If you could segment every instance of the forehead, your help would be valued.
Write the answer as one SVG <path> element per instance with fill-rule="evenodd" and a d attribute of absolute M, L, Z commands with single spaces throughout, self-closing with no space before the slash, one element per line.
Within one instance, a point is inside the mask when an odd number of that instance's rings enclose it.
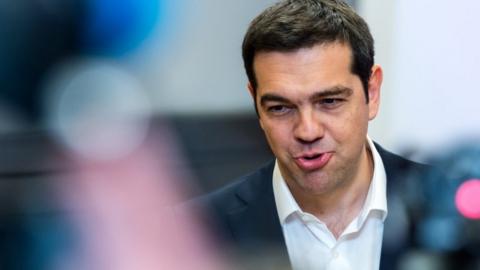
<path fill-rule="evenodd" d="M 333 42 L 287 52 L 260 52 L 255 56 L 254 63 L 258 91 L 274 90 L 277 91 L 289 89 L 318 89 L 331 87 L 335 85 L 341 85 L 352 88 L 355 78 L 359 80 L 358 76 L 354 75 L 351 70 L 352 52 L 348 44 L 337 42 Z"/>
<path fill-rule="evenodd" d="M 340 61 L 344 60 L 348 67 L 351 67 L 351 63 L 353 59 L 352 51 L 350 45 L 345 42 L 337 41 L 334 42 L 322 43 L 307 47 L 303 47 L 298 49 L 283 51 L 259 51 L 255 53 L 253 65 L 256 70 L 260 64 L 272 64 L 272 62 L 277 62 L 285 64 L 295 63 L 302 64 L 312 63 L 324 59 L 335 60 Z"/>

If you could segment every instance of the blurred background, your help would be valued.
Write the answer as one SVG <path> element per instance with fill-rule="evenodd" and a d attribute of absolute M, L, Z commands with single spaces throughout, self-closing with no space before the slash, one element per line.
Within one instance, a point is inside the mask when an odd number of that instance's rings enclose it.
<path fill-rule="evenodd" d="M 118 216 L 93 224 L 89 222 L 106 213 L 133 214 L 121 203 L 137 202 L 140 208 L 165 208 L 187 198 L 207 192 L 259 166 L 272 158 L 256 119 L 251 99 L 246 89 L 247 81 L 241 57 L 241 42 L 249 22 L 274 0 L 182 0 L 0 0 L 0 240 L 0 269 L 63 269 L 75 267 L 52 258 L 69 256 L 59 254 L 75 249 L 75 235 L 92 235 L 91 231 L 79 228 L 99 227 L 110 230 Z M 350 2 L 369 23 L 376 42 L 376 62 L 384 67 L 381 114 L 370 126 L 370 136 L 389 150 L 416 160 L 440 165 L 448 174 L 422 176 L 423 188 L 405 187 L 409 195 L 401 199 L 403 207 L 413 209 L 406 227 L 414 227 L 412 252 L 407 254 L 400 269 L 450 269 L 442 255 L 455 262 L 467 259 L 464 269 L 478 269 L 480 198 L 480 116 L 478 83 L 476 71 L 480 58 L 478 31 L 480 4 L 472 0 L 452 2 L 447 0 L 403 1 L 357 0 Z M 147 222 L 124 228 L 113 227 L 124 235 L 135 234 Z M 91 239 L 84 241 L 87 247 L 99 244 Z M 166 236 L 149 227 L 152 233 L 162 239 Z M 107 256 L 121 257 L 123 250 Z M 147 197 L 168 199 L 143 201 Z M 454 263 L 451 269 L 463 269 Z M 209 240 L 195 239 L 196 244 Z M 119 267 L 103 265 L 102 269 Z M 212 269 L 208 262 L 204 269 Z M 192 256 L 199 256 L 193 249 Z"/>

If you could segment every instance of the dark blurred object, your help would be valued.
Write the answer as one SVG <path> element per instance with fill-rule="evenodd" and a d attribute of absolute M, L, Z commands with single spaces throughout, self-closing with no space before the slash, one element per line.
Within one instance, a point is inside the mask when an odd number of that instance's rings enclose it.
<path fill-rule="evenodd" d="M 399 190 L 397 203 L 388 207 L 405 207 L 405 217 L 394 217 L 397 224 L 403 224 L 403 229 L 410 231 L 406 237 L 409 251 L 402 260 L 400 269 L 480 269 L 480 219 L 462 214 L 461 207 L 467 207 L 476 211 L 480 211 L 480 205 L 472 205 L 476 202 L 471 198 L 463 199 L 462 203 L 467 205 L 459 205 L 459 190 L 462 185 L 468 182 L 476 183 L 476 179 L 480 179 L 480 142 L 466 142 L 460 145 L 443 149 L 441 154 L 433 155 L 427 163 L 434 165 L 434 169 L 423 175 L 410 175 L 418 181 L 405 181 L 406 185 L 395 187 Z M 476 192 L 477 188 L 466 193 Z M 480 197 L 480 193 L 475 196 Z"/>
<path fill-rule="evenodd" d="M 41 103 L 42 99 L 41 86 L 42 80 L 49 68 L 66 57 L 70 56 L 77 52 L 77 36 L 78 19 L 81 14 L 80 1 L 74 0 L 51 0 L 47 1 L 35 0 L 24 0 L 12 1 L 2 0 L 0 6 L 0 106 L 5 106 L 7 110 L 11 110 L 28 124 L 35 123 L 41 118 Z"/>
<path fill-rule="evenodd" d="M 72 235 L 64 219 L 64 212 L 55 200 L 54 189 L 54 176 L 65 171 L 66 167 L 62 166 L 65 160 L 59 155 L 58 145 L 49 139 L 47 135 L 39 132 L 18 134 L 8 134 L 0 136 L 0 269 L 14 269 L 24 270 L 37 269 L 46 270 L 54 267 L 51 263 L 57 258 L 72 249 Z"/>
<path fill-rule="evenodd" d="M 52 195 L 53 174 L 61 172 L 63 161 L 54 159 L 58 147 L 45 133 L 28 131 L 38 126 L 42 118 L 42 85 L 45 74 L 57 63 L 77 52 L 76 25 L 81 11 L 76 0 L 28 0 L 8 1 L 0 1 L 0 159 L 0 269 L 53 269 L 52 260 L 68 251 L 72 234 L 67 232 L 69 227 L 63 222 L 63 213 Z"/>

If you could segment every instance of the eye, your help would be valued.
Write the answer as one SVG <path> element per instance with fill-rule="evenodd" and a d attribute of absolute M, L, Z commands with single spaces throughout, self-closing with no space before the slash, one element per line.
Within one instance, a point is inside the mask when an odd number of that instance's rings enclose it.
<path fill-rule="evenodd" d="M 320 99 L 320 104 L 322 107 L 329 108 L 335 108 L 339 106 L 343 101 L 344 103 L 344 99 L 336 98 L 326 98 L 321 100 Z"/>
<path fill-rule="evenodd" d="M 285 105 L 272 105 L 267 107 L 267 112 L 276 115 L 281 115 L 289 112 L 291 108 Z"/>
<path fill-rule="evenodd" d="M 328 99 L 323 99 L 322 102 L 323 104 L 327 104 L 329 105 L 334 104 L 338 102 L 338 99 L 330 98 L 326 98 Z"/>

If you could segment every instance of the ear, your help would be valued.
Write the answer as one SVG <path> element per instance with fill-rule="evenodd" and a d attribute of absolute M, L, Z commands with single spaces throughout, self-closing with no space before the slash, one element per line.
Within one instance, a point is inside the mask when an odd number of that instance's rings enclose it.
<path fill-rule="evenodd" d="M 378 112 L 380 103 L 380 94 L 381 86 L 383 79 L 383 72 L 381 67 L 377 65 L 373 65 L 371 75 L 370 77 L 368 86 L 369 104 L 368 103 L 369 111 L 369 120 L 373 120 L 376 116 Z"/>

